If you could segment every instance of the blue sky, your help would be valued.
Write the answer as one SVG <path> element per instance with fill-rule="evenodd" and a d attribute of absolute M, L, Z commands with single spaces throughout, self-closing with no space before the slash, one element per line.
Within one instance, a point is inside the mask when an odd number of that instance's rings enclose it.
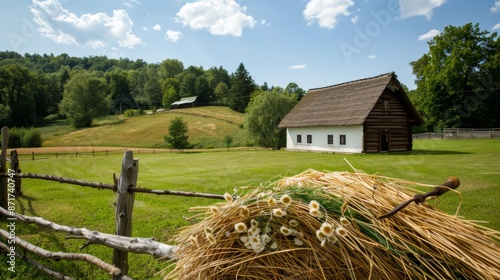
<path fill-rule="evenodd" d="M 284 87 L 290 82 L 294 82 L 306 90 L 395 71 L 401 81 L 411 89 L 415 88 L 410 62 L 419 58 L 428 51 L 427 41 L 449 25 L 460 26 L 470 22 L 479 23 L 481 29 L 491 32 L 500 32 L 500 0 L 392 0 L 386 1 L 364 0 L 194 0 L 187 1 L 133 0 L 88 0 L 84 1 L 52 0 L 3 0 L 0 15 L 0 50 L 15 51 L 19 53 L 58 54 L 65 53 L 77 57 L 104 55 L 110 58 L 142 59 L 150 63 L 158 63 L 166 59 L 177 59 L 183 62 L 185 67 L 192 65 L 207 68 L 222 66 L 232 74 L 241 61 L 257 83 Z"/>

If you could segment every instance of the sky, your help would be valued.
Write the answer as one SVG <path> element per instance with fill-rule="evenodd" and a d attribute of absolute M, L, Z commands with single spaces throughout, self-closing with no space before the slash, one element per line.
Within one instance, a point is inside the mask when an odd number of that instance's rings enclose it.
<path fill-rule="evenodd" d="M 394 71 L 400 81 L 411 89 L 415 89 L 414 78 L 410 64 L 429 51 L 428 42 L 450 25 L 461 26 L 467 23 L 479 23 L 480 29 L 492 32 L 500 32 L 500 0 L 359 0 L 168 0 L 87 0 L 83 1 L 55 0 L 0 0 L 3 7 L 0 11 L 0 51 L 15 51 L 21 54 L 67 54 L 78 57 L 101 56 L 116 58 L 141 59 L 149 63 L 159 63 L 166 59 L 178 59 L 186 66 L 200 66 L 206 69 L 221 66 L 233 74 L 241 62 L 259 86 L 267 82 L 269 86 L 285 87 L 291 81 L 306 90 L 379 75 Z"/>

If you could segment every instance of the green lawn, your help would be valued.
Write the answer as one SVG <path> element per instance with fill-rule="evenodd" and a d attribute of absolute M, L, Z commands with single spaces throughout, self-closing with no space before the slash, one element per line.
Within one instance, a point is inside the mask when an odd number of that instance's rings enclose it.
<path fill-rule="evenodd" d="M 500 140 L 473 140 L 419 140 L 414 142 L 414 152 L 407 153 L 350 155 L 258 150 L 229 150 L 184 153 L 136 154 L 139 159 L 139 186 L 154 189 L 182 190 L 222 194 L 240 186 L 257 185 L 286 176 L 292 176 L 311 168 L 318 170 L 339 171 L 352 171 L 346 160 L 356 168 L 371 174 L 377 174 L 435 185 L 440 184 L 449 176 L 458 176 L 462 184 L 458 189 L 463 196 L 450 192 L 439 198 L 438 207 L 449 213 L 454 213 L 460 204 L 459 215 L 471 220 L 489 221 L 484 225 L 500 231 L 500 218 L 498 214 L 500 185 Z M 109 233 L 114 233 L 114 203 L 116 196 L 111 192 L 45 181 L 25 179 L 22 184 L 25 196 L 17 200 L 16 210 L 23 214 L 42 217 L 58 223 L 78 227 L 83 227 Z M 165 243 L 182 226 L 187 224 L 182 217 L 189 216 L 188 207 L 211 204 L 217 201 L 208 199 L 150 195 L 137 193 L 133 216 L 133 236 L 152 237 Z M 53 159 L 31 161 L 27 160 L 20 162 L 23 172 L 47 174 L 98 182 L 111 183 L 113 172 L 120 173 L 122 154 L 93 156 L 89 155 L 81 157 L 66 156 Z M 90 253 L 111 262 L 112 250 L 102 246 L 92 245 L 79 250 L 84 241 L 65 238 L 66 234 L 61 234 L 18 222 L 15 234 L 47 249 L 57 251 Z M 151 256 L 130 254 L 131 266 L 129 275 L 137 279 L 161 279 L 155 273 L 168 265 L 165 261 L 157 262 Z M 104 273 L 83 263 L 63 261 L 51 261 L 47 264 L 56 270 L 67 271 L 74 277 L 96 279 L 109 279 Z M 44 279 L 42 274 L 36 274 L 32 268 L 18 264 L 28 278 L 17 279 Z M 1 254 L 0 261 L 5 262 L 5 255 Z"/>

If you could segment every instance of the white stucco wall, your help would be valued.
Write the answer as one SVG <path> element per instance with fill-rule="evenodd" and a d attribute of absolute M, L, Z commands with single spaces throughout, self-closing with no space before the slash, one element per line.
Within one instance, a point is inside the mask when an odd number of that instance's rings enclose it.
<path fill-rule="evenodd" d="M 292 150 L 305 150 L 329 152 L 350 153 L 361 153 L 363 149 L 363 125 L 357 126 L 322 127 L 287 128 L 287 149 Z M 340 135 L 346 135 L 346 145 L 340 145 Z M 333 135 L 333 144 L 328 144 L 328 135 Z M 302 142 L 297 144 L 297 136 L 298 134 L 302 135 Z M 312 135 L 312 143 L 307 143 L 307 135 Z"/>

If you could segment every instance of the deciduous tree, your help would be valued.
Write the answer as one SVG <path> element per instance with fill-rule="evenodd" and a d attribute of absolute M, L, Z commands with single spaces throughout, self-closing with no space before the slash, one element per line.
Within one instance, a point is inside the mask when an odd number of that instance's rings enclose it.
<path fill-rule="evenodd" d="M 60 104 L 60 112 L 68 118 L 76 128 L 86 127 L 90 127 L 95 118 L 107 115 L 109 112 L 109 106 L 105 99 L 105 88 L 106 84 L 104 79 L 95 76 L 87 72 L 80 72 L 71 76 L 64 88 L 63 98 Z"/>
<path fill-rule="evenodd" d="M 33 126 L 35 123 L 35 117 L 36 107 L 34 95 L 36 84 L 36 79 L 32 72 L 26 67 L 15 64 L 10 64 L 8 65 L 0 66 L 0 104 L 2 104 L 10 109 L 10 123 L 9 125 L 22 127 Z"/>
<path fill-rule="evenodd" d="M 478 24 L 469 23 L 459 27 L 449 26 L 444 29 L 443 33 L 434 37 L 429 43 L 429 52 L 416 61 L 410 63 L 416 76 L 417 87 L 416 96 L 412 97 L 418 109 L 425 119 L 429 130 L 439 130 L 445 127 L 500 127 L 500 78 L 500 40 L 496 32 L 490 34 L 488 31 L 481 31 Z"/>
<path fill-rule="evenodd" d="M 189 148 L 189 144 L 188 140 L 189 136 L 187 135 L 188 131 L 187 123 L 183 121 L 181 117 L 175 117 L 170 123 L 168 130 L 169 134 L 164 137 L 164 139 L 168 144 L 169 148 L 173 149 L 177 149 L 182 151 L 187 148 Z"/>
<path fill-rule="evenodd" d="M 251 138 L 259 145 L 268 148 L 275 149 L 279 149 L 286 146 L 286 132 L 284 128 L 278 128 L 278 126 L 281 121 L 293 108 L 298 103 L 295 97 L 275 91 L 270 92 L 266 91 L 264 92 L 260 92 L 256 98 L 252 100 L 252 101 L 248 107 L 245 126 Z"/>

